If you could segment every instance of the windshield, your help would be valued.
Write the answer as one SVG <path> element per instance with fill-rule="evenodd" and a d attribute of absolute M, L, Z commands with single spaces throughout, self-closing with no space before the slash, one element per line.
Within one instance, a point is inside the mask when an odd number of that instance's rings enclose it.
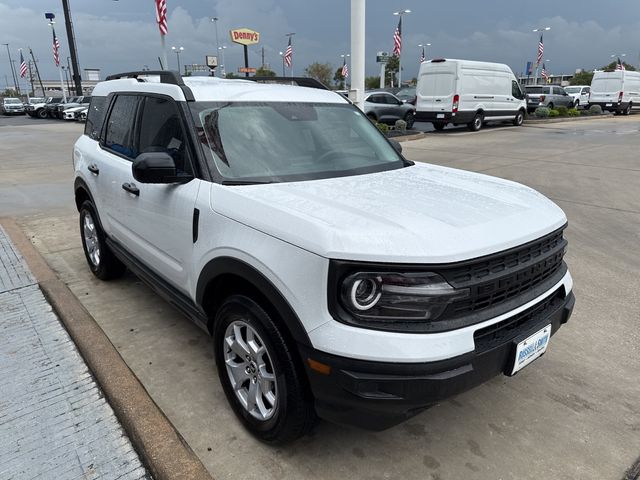
<path fill-rule="evenodd" d="M 200 140 L 204 144 L 208 159 L 229 183 L 264 183 L 307 180 L 369 173 L 404 167 L 405 162 L 370 121 L 356 107 L 346 104 L 326 104 L 274 102 L 264 103 L 244 102 L 228 103 L 199 102 L 192 107 Z"/>
<path fill-rule="evenodd" d="M 36 97 L 32 97 L 29 101 L 30 104 L 41 103 L 42 103 L 46 100 L 44 98 Z"/>
<path fill-rule="evenodd" d="M 4 101 L 5 104 L 22 104 L 22 103 L 19 99 L 15 98 L 5 98 Z"/>
<path fill-rule="evenodd" d="M 576 93 L 580 93 L 581 89 L 581 87 L 565 87 L 565 90 L 566 92 L 571 94 Z"/>
<path fill-rule="evenodd" d="M 62 101 L 62 97 L 49 97 L 49 98 L 46 103 L 58 103 Z"/>

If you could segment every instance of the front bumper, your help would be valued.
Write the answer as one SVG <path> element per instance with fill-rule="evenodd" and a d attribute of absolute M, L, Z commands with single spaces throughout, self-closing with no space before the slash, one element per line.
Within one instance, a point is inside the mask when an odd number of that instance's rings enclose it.
<path fill-rule="evenodd" d="M 547 325 L 552 324 L 552 335 L 570 318 L 575 301 L 573 293 L 566 295 L 564 288 L 560 287 L 553 293 L 532 307 L 489 327 L 477 331 L 475 335 L 475 350 L 449 359 L 425 363 L 393 363 L 358 360 L 329 354 L 301 345 L 300 350 L 316 401 L 316 409 L 319 416 L 336 423 L 352 425 L 369 430 L 383 430 L 399 423 L 445 399 L 470 389 L 501 373 L 509 374 L 513 364 L 517 343 Z M 311 368 L 308 359 L 330 366 L 330 374 L 325 374 Z"/>

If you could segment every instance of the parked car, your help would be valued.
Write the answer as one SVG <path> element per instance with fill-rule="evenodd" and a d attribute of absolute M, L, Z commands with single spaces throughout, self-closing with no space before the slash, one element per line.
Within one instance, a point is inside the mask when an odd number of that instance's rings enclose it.
<path fill-rule="evenodd" d="M 280 443 L 297 438 L 313 426 L 316 416 L 379 431 L 401 422 L 424 409 L 500 374 L 513 375 L 545 353 L 551 338 L 570 317 L 574 303 L 571 276 L 564 261 L 566 216 L 556 204 L 527 186 L 482 174 L 408 161 L 402 156 L 400 144 L 389 141 L 358 109 L 339 94 L 323 89 L 207 77 L 180 77 L 177 72 L 129 72 L 109 77 L 95 87 L 84 132 L 73 147 L 75 202 L 79 212 L 80 235 L 88 267 L 99 280 L 118 278 L 129 268 L 213 337 L 217 375 L 232 409 L 244 426 L 263 442 Z"/>
<path fill-rule="evenodd" d="M 592 80 L 589 105 L 600 105 L 604 110 L 626 115 L 630 114 L 633 108 L 640 108 L 640 72 L 634 71 L 622 71 L 618 70 L 613 72 L 596 71 Z"/>
<path fill-rule="evenodd" d="M 18 98 L 7 97 L 2 99 L 2 103 L 0 105 L 1 110 L 3 115 L 8 115 L 25 114 L 25 107 L 22 101 Z"/>
<path fill-rule="evenodd" d="M 82 96 L 78 97 L 75 97 L 64 104 L 59 104 L 57 107 L 56 114 L 57 118 L 62 119 L 64 118 L 64 113 L 67 109 L 82 106 L 88 107 L 90 103 L 91 97 L 89 96 Z"/>
<path fill-rule="evenodd" d="M 62 105 L 63 106 L 70 103 L 72 104 L 77 102 L 80 97 L 67 97 L 65 101 L 64 97 L 57 102 L 48 102 L 45 106 L 46 116 L 50 118 L 60 118 L 58 114 L 58 107 Z"/>
<path fill-rule="evenodd" d="M 50 104 L 59 104 L 63 99 L 63 97 L 48 97 L 45 102 L 39 103 L 32 103 L 26 107 L 26 113 L 31 116 L 41 118 L 43 119 L 48 117 L 46 107 Z"/>
<path fill-rule="evenodd" d="M 364 112 L 370 119 L 376 122 L 389 124 L 393 124 L 398 120 L 404 120 L 407 124 L 407 128 L 412 128 L 414 123 L 415 113 L 415 108 L 412 104 L 407 104 L 391 93 L 384 91 L 371 91 L 365 92 L 364 103 Z"/>
<path fill-rule="evenodd" d="M 416 86 L 412 87 L 404 87 L 398 91 L 395 95 L 397 97 L 404 102 L 409 104 L 416 105 Z"/>
<path fill-rule="evenodd" d="M 574 98 L 567 93 L 563 87 L 550 85 L 526 85 L 525 89 L 527 97 L 527 108 L 529 112 L 533 112 L 537 108 L 543 106 L 552 109 L 559 106 L 564 106 L 568 108 L 573 108 L 574 104 Z"/>
<path fill-rule="evenodd" d="M 590 90 L 590 86 L 582 85 L 577 85 L 573 86 L 568 86 L 563 88 L 573 99 L 573 103 L 575 108 L 588 108 Z"/>
<path fill-rule="evenodd" d="M 62 113 L 62 118 L 65 120 L 81 120 L 86 119 L 86 113 L 88 109 L 88 105 L 82 105 L 80 106 L 72 107 L 64 109 Z"/>
<path fill-rule="evenodd" d="M 420 121 L 432 122 L 435 130 L 442 130 L 449 123 L 456 125 L 467 125 L 470 130 L 475 131 L 479 130 L 485 122 L 510 120 L 516 127 L 523 123 L 526 107 L 525 98 L 513 73 L 507 65 L 495 63 L 452 59 L 435 59 L 420 64 L 417 86 L 416 118 Z"/>

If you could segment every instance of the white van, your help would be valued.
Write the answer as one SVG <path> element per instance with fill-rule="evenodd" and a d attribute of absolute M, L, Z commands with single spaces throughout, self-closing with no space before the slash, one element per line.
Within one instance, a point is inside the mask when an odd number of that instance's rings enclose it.
<path fill-rule="evenodd" d="M 526 101 L 525 96 L 512 71 L 507 65 L 495 63 L 452 59 L 435 59 L 421 64 L 417 81 L 416 121 L 432 122 L 436 130 L 442 130 L 449 122 L 455 125 L 466 124 L 471 131 L 478 131 L 485 122 L 511 120 L 516 127 L 522 124 L 526 110 Z"/>
<path fill-rule="evenodd" d="M 620 70 L 612 72 L 596 71 L 592 80 L 589 105 L 600 105 L 603 110 L 611 111 L 627 115 L 631 112 L 632 108 L 640 108 L 640 72 L 634 71 L 623 71 Z"/>

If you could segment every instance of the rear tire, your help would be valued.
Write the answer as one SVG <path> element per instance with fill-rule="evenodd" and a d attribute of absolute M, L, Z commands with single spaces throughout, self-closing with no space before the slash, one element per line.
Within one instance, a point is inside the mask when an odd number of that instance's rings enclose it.
<path fill-rule="evenodd" d="M 479 131 L 482 127 L 484 119 L 483 115 L 481 113 L 477 113 L 471 122 L 467 124 L 468 129 L 475 132 L 475 131 Z"/>
<path fill-rule="evenodd" d="M 574 107 L 572 108 L 578 109 L 580 105 L 580 101 L 578 100 L 576 100 L 574 104 Z"/>
<path fill-rule="evenodd" d="M 217 311 L 213 335 L 216 362 L 219 378 L 226 396 L 234 412 L 245 428 L 262 441 L 273 444 L 283 444 L 294 440 L 309 432 L 317 421 L 312 396 L 306 380 L 306 373 L 276 324 L 265 310 L 255 300 L 243 295 L 233 295 L 228 298 Z"/>
<path fill-rule="evenodd" d="M 547 107 L 547 108 L 552 109 L 554 108 L 554 104 L 552 102 L 548 104 Z"/>
<path fill-rule="evenodd" d="M 632 107 L 632 104 L 631 101 L 623 112 L 624 115 L 630 115 Z"/>
<path fill-rule="evenodd" d="M 513 121 L 513 125 L 516 126 L 520 126 L 523 124 L 524 118 L 524 114 L 522 110 L 518 111 Z"/>
<path fill-rule="evenodd" d="M 89 200 L 85 200 L 80 207 L 80 232 L 83 248 L 88 265 L 94 275 L 101 280 L 108 280 L 120 277 L 124 274 L 126 267 L 115 256 L 106 243 L 105 239 L 105 235 L 100 225 L 93 203 Z"/>
<path fill-rule="evenodd" d="M 442 131 L 446 126 L 446 124 L 442 122 L 432 122 L 433 126 L 436 131 Z"/>

